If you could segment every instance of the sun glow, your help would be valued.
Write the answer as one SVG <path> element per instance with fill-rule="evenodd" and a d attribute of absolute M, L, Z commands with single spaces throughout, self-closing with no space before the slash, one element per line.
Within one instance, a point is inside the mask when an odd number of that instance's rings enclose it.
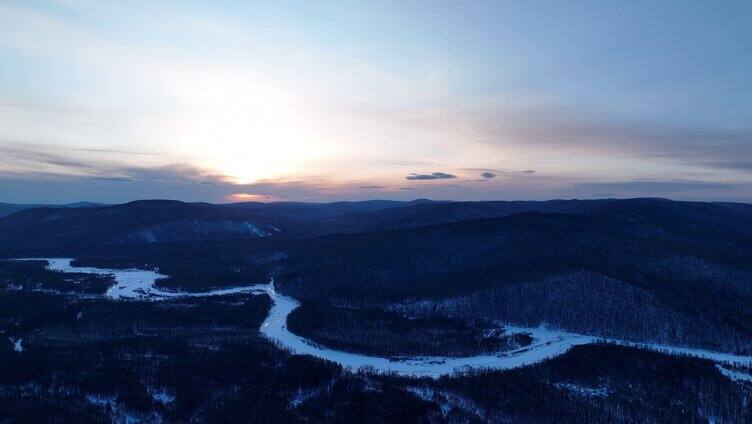
<path fill-rule="evenodd" d="M 321 157 L 326 151 L 324 144 L 315 136 L 317 132 L 301 98 L 275 88 L 271 85 L 245 81 L 237 78 L 207 80 L 197 89 L 191 91 L 191 110 L 183 119 L 186 130 L 182 133 L 181 140 L 189 154 L 199 159 L 202 165 L 217 170 L 239 185 L 296 173 L 306 163 Z"/>
<path fill-rule="evenodd" d="M 277 200 L 275 197 L 267 195 L 262 194 L 244 193 L 235 193 L 228 195 L 225 199 L 232 202 L 252 202 L 250 201 L 259 202 L 267 202 Z"/>

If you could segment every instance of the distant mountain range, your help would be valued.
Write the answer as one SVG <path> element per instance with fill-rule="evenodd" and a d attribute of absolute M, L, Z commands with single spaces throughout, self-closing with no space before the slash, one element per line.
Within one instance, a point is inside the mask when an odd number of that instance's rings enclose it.
<path fill-rule="evenodd" d="M 22 204 L 4 203 L 0 203 L 0 217 L 6 216 L 23 210 L 46 207 L 51 208 L 83 208 L 104 206 L 106 204 L 90 202 L 77 202 L 74 203 L 58 205 L 46 204 Z"/>
<path fill-rule="evenodd" d="M 356 233 L 389 229 L 401 229 L 501 217 L 527 212 L 585 216 L 620 221 L 632 227 L 641 226 L 645 231 L 672 230 L 688 233 L 726 232 L 731 238 L 752 233 L 752 205 L 737 203 L 680 202 L 649 198 L 620 200 L 612 199 L 590 200 L 508 201 L 452 202 L 421 199 L 407 202 L 376 200 L 357 202 L 311 203 L 286 202 L 266 203 L 249 202 L 225 204 L 193 203 L 165 200 L 142 200 L 119 205 L 106 205 L 86 202 L 56 206 L 0 204 L 4 212 L 16 211 L 0 217 L 0 246 L 28 247 L 102 244 L 237 239 L 275 236 L 302 237 L 341 233 Z"/>

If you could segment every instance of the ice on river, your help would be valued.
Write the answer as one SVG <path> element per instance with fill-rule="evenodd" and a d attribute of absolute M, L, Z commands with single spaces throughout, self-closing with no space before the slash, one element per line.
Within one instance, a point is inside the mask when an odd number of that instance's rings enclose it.
<path fill-rule="evenodd" d="M 105 296 L 114 299 L 129 299 L 162 300 L 179 296 L 189 297 L 219 295 L 247 292 L 268 294 L 273 302 L 270 312 L 260 327 L 261 332 L 280 347 L 294 354 L 306 354 L 334 362 L 353 370 L 369 370 L 380 373 L 392 373 L 405 376 L 425 376 L 435 378 L 461 371 L 484 369 L 505 370 L 531 365 L 564 354 L 574 346 L 593 343 L 598 341 L 662 352 L 667 354 L 700 357 L 721 363 L 752 366 L 752 357 L 688 348 L 645 343 L 636 343 L 614 339 L 606 339 L 585 335 L 552 330 L 541 327 L 536 328 L 504 327 L 508 333 L 527 333 L 534 339 L 530 345 L 500 353 L 466 357 L 427 357 L 399 359 L 371 356 L 326 348 L 292 333 L 287 329 L 287 316 L 300 305 L 296 300 L 276 292 L 273 281 L 269 284 L 261 284 L 202 292 L 172 292 L 159 289 L 154 286 L 156 279 L 168 277 L 153 271 L 130 269 L 123 270 L 86 267 L 72 267 L 70 258 L 33 258 L 48 261 L 48 269 L 64 272 L 112 274 L 117 283 L 107 291 Z"/>
<path fill-rule="evenodd" d="M 267 292 L 275 302 L 266 320 L 262 323 L 261 332 L 280 346 L 296 354 L 306 354 L 332 361 L 352 370 L 368 369 L 381 373 L 393 373 L 401 375 L 421 377 L 426 376 L 434 378 L 472 369 L 512 369 L 536 363 L 562 354 L 577 344 L 591 343 L 594 338 L 580 335 L 565 336 L 542 329 L 531 329 L 524 331 L 530 333 L 535 338 L 532 344 L 519 349 L 497 354 L 466 357 L 426 357 L 406 359 L 394 359 L 365 355 L 326 348 L 292 333 L 287 328 L 287 316 L 299 305 L 297 301 L 289 297 L 277 293 L 272 285 L 256 286 Z"/>
<path fill-rule="evenodd" d="M 619 340 L 609 339 L 548 329 L 544 327 L 529 328 L 506 326 L 505 330 L 511 334 L 518 333 L 528 333 L 533 339 L 531 344 L 517 349 L 499 353 L 467 357 L 427 357 L 404 359 L 394 359 L 371 356 L 326 348 L 292 333 L 287 328 L 287 316 L 300 304 L 295 300 L 276 292 L 271 284 L 255 286 L 255 290 L 263 290 L 270 295 L 274 304 L 266 320 L 262 323 L 261 332 L 280 346 L 296 354 L 306 354 L 331 361 L 353 370 L 368 369 L 381 373 L 392 373 L 405 376 L 426 377 L 438 377 L 463 371 L 483 369 L 494 370 L 508 370 L 530 365 L 564 354 L 574 346 L 593 343 L 600 341 L 636 347 L 676 355 L 692 356 L 711 360 L 717 362 L 745 365 L 752 364 L 752 357 L 734 355 L 704 350 L 643 343 L 637 344 Z"/>
<path fill-rule="evenodd" d="M 113 299 L 126 299 L 159 300 L 172 297 L 198 297 L 216 295 L 223 295 L 249 291 L 249 287 L 238 287 L 202 292 L 176 292 L 163 290 L 154 286 L 156 280 L 169 277 L 154 271 L 135 269 L 112 269 L 89 267 L 83 267 L 71 266 L 73 258 L 26 258 L 18 260 L 38 260 L 48 262 L 47 269 L 54 271 L 73 273 L 106 274 L 115 276 L 115 284 L 106 291 L 105 297 Z"/>

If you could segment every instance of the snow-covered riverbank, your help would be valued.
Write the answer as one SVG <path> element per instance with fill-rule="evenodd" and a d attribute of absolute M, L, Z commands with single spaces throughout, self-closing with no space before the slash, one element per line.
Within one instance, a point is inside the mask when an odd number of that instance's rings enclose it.
<path fill-rule="evenodd" d="M 247 292 L 268 294 L 274 303 L 260 330 L 268 338 L 284 349 L 296 354 L 306 354 L 337 363 L 353 370 L 366 369 L 381 373 L 393 373 L 405 376 L 419 376 L 438 377 L 472 369 L 508 370 L 534 364 L 563 354 L 575 346 L 602 341 L 676 355 L 694 356 L 711 360 L 718 363 L 728 363 L 752 367 L 752 357 L 695 349 L 644 343 L 635 343 L 613 339 L 605 339 L 584 335 L 538 328 L 504 327 L 508 333 L 528 333 L 534 338 L 530 345 L 517 349 L 496 354 L 465 357 L 428 357 L 405 359 L 393 359 L 365 355 L 326 348 L 294 334 L 287 329 L 287 316 L 300 305 L 295 299 L 277 293 L 273 284 L 260 284 L 198 293 L 190 292 L 171 292 L 158 289 L 153 285 L 157 279 L 167 277 L 156 272 L 133 269 L 123 270 L 86 267 L 72 267 L 70 258 L 33 258 L 49 262 L 48 269 L 65 272 L 112 274 L 117 283 L 107 291 L 105 296 L 114 299 L 162 300 L 180 296 L 211 296 Z"/>
<path fill-rule="evenodd" d="M 161 300 L 172 297 L 202 297 L 206 296 L 230 294 L 251 291 L 251 287 L 238 287 L 202 292 L 176 292 L 159 289 L 155 285 L 156 280 L 169 277 L 154 271 L 135 269 L 112 269 L 89 267 L 76 267 L 71 265 L 73 258 L 24 258 L 19 260 L 34 260 L 47 261 L 49 270 L 62 272 L 73 273 L 105 274 L 114 276 L 116 283 L 106 291 L 105 297 L 113 299 Z"/>
<path fill-rule="evenodd" d="M 287 328 L 287 317 L 299 304 L 293 299 L 275 292 L 273 285 L 256 287 L 265 289 L 274 301 L 274 305 L 268 317 L 262 324 L 261 332 L 280 346 L 297 354 L 306 354 L 332 361 L 354 370 L 361 369 L 369 369 L 382 373 L 395 373 L 400 375 L 437 377 L 471 369 L 512 369 L 536 363 L 562 354 L 577 344 L 591 343 L 594 339 L 588 336 L 572 335 L 565 336 L 542 329 L 519 329 L 523 332 L 530 333 L 534 340 L 531 344 L 522 348 L 498 354 L 463 357 L 427 357 L 407 359 L 391 359 L 335 350 L 320 346 L 290 332 Z"/>

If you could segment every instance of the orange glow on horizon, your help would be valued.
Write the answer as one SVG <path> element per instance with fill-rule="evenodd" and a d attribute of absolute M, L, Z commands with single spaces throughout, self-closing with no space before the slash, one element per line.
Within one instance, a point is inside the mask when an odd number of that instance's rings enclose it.
<path fill-rule="evenodd" d="M 245 193 L 233 193 L 226 196 L 226 200 L 233 202 L 268 202 L 276 200 L 273 196 L 265 195 L 261 194 Z"/>

